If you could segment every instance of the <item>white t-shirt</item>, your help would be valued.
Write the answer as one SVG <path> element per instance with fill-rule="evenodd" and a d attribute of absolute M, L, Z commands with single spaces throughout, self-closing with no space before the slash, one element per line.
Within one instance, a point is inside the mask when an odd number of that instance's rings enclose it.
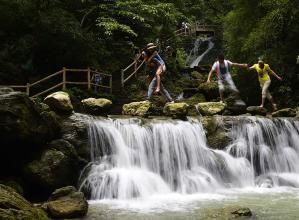
<path fill-rule="evenodd" d="M 217 72 L 218 79 L 225 79 L 225 76 L 228 74 L 230 74 L 230 68 L 232 64 L 232 62 L 228 60 L 224 60 L 224 61 L 225 62 L 220 64 L 219 61 L 217 61 L 213 64 L 212 69 L 212 70 Z"/>

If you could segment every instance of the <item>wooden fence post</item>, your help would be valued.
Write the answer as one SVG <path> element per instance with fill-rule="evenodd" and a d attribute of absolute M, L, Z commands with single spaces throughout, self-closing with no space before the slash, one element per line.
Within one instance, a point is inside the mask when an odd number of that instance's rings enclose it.
<path fill-rule="evenodd" d="M 124 85 L 124 71 L 125 70 L 121 69 L 121 86 L 123 89 Z"/>
<path fill-rule="evenodd" d="M 30 93 L 30 83 L 27 83 L 26 86 L 26 93 L 29 97 Z"/>
<path fill-rule="evenodd" d="M 62 79 L 63 77 L 62 82 L 62 89 L 65 90 L 66 88 L 66 69 L 67 68 L 63 67 L 63 74 Z"/>
<path fill-rule="evenodd" d="M 91 88 L 91 71 L 89 67 L 87 70 L 87 78 L 88 86 L 88 90 L 92 89 Z"/>

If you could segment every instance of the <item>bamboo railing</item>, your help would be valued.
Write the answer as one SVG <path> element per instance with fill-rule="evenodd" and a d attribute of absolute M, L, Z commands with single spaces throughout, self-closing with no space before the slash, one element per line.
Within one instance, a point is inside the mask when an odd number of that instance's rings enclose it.
<path fill-rule="evenodd" d="M 60 88 L 64 91 L 67 87 L 67 85 L 81 85 L 86 86 L 88 90 L 90 90 L 92 86 L 100 87 L 102 88 L 109 89 L 109 92 L 112 93 L 112 75 L 103 73 L 96 70 L 91 70 L 90 68 L 84 69 L 69 69 L 64 67 L 63 69 L 39 80 L 32 83 L 28 83 L 25 85 L 4 85 L 0 86 L 1 87 L 8 87 L 12 88 L 16 90 L 20 90 L 25 91 L 26 94 L 31 97 L 35 97 L 43 95 L 58 88 Z M 53 83 L 55 77 L 62 77 L 61 82 L 59 79 L 59 82 L 51 87 L 36 93 L 33 92 L 35 86 L 36 87 L 40 86 L 42 83 L 52 81 Z M 105 77 L 109 79 L 107 80 L 106 81 L 106 85 L 104 84 L 94 84 L 91 80 L 92 75 L 98 73 L 101 77 Z M 78 73 L 84 76 L 85 74 L 85 78 L 83 81 L 82 79 L 75 81 L 68 81 L 67 79 L 70 74 L 75 74 L 73 73 Z"/>

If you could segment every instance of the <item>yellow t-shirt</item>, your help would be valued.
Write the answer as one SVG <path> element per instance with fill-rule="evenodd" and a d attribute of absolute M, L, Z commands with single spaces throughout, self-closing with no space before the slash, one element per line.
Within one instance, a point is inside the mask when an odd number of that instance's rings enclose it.
<path fill-rule="evenodd" d="M 264 67 L 265 68 L 261 69 L 258 64 L 254 64 L 252 67 L 257 71 L 259 80 L 260 82 L 264 82 L 268 80 L 270 80 L 270 78 L 268 72 L 270 72 L 270 68 L 268 64 L 264 64 Z"/>

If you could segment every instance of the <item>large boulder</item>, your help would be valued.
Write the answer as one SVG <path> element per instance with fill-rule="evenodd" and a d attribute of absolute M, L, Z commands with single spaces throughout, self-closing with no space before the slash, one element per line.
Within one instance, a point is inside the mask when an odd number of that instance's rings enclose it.
<path fill-rule="evenodd" d="M 89 98 L 81 101 L 82 104 L 85 111 L 88 113 L 96 115 L 100 115 L 106 113 L 110 109 L 112 105 L 112 101 L 108 99 L 102 98 L 97 98 L 99 99 L 93 98 Z"/>
<path fill-rule="evenodd" d="M 42 209 L 36 208 L 29 202 L 20 195 L 13 189 L 7 186 L 1 185 L 0 183 L 0 219 L 15 220 L 15 219 L 42 220 L 46 220 L 48 219 L 47 215 Z"/>
<path fill-rule="evenodd" d="M 44 100 L 44 101 L 50 108 L 56 112 L 65 114 L 71 113 L 73 110 L 73 108 L 70 97 L 68 93 L 62 91 L 58 91 L 47 96 Z"/>
<path fill-rule="evenodd" d="M 150 111 L 152 107 L 153 107 L 151 102 L 147 101 L 143 101 L 139 102 L 133 102 L 126 104 L 123 105 L 122 114 L 126 115 L 139 116 L 146 116 L 150 114 Z"/>
<path fill-rule="evenodd" d="M 276 111 L 272 113 L 272 117 L 295 117 L 296 115 L 296 111 L 294 109 L 290 108 L 287 108 L 283 109 Z"/>
<path fill-rule="evenodd" d="M 11 176 L 15 172 L 19 173 L 19 169 L 27 162 L 34 158 L 35 155 L 43 150 L 41 147 L 47 142 L 56 137 L 60 130 L 54 122 L 55 116 L 50 113 L 41 114 L 40 110 L 30 98 L 26 94 L 18 92 L 11 92 L 0 95 L 0 138 L 1 142 L 0 155 L 0 171 L 3 176 L 6 173 Z"/>
<path fill-rule="evenodd" d="M 66 218 L 81 218 L 85 216 L 87 214 L 88 210 L 88 204 L 82 192 L 77 192 L 75 188 L 72 186 L 68 186 L 56 190 L 53 192 L 47 203 L 46 202 L 43 206 L 46 210 L 48 214 L 51 218 L 59 219 Z"/>
<path fill-rule="evenodd" d="M 196 107 L 201 114 L 205 116 L 210 116 L 218 114 L 221 114 L 224 110 L 226 106 L 224 103 L 218 102 L 205 102 L 203 103 L 198 103 L 196 106 Z"/>
<path fill-rule="evenodd" d="M 252 115 L 259 115 L 266 116 L 267 112 L 267 110 L 268 109 L 257 106 L 250 106 L 248 107 L 247 107 L 246 111 Z"/>
<path fill-rule="evenodd" d="M 189 105 L 183 102 L 179 103 L 167 103 L 164 108 L 163 111 L 166 116 L 169 116 L 175 118 L 185 118 L 188 113 Z"/>
<path fill-rule="evenodd" d="M 70 185 L 75 184 L 79 175 L 80 169 L 80 159 L 77 154 L 73 146 L 66 140 L 59 139 L 51 142 L 48 147 L 42 154 L 40 159 L 32 161 L 25 167 L 24 172 L 26 180 L 33 186 L 35 186 L 34 190 L 49 193 L 55 189 L 66 185 Z"/>

